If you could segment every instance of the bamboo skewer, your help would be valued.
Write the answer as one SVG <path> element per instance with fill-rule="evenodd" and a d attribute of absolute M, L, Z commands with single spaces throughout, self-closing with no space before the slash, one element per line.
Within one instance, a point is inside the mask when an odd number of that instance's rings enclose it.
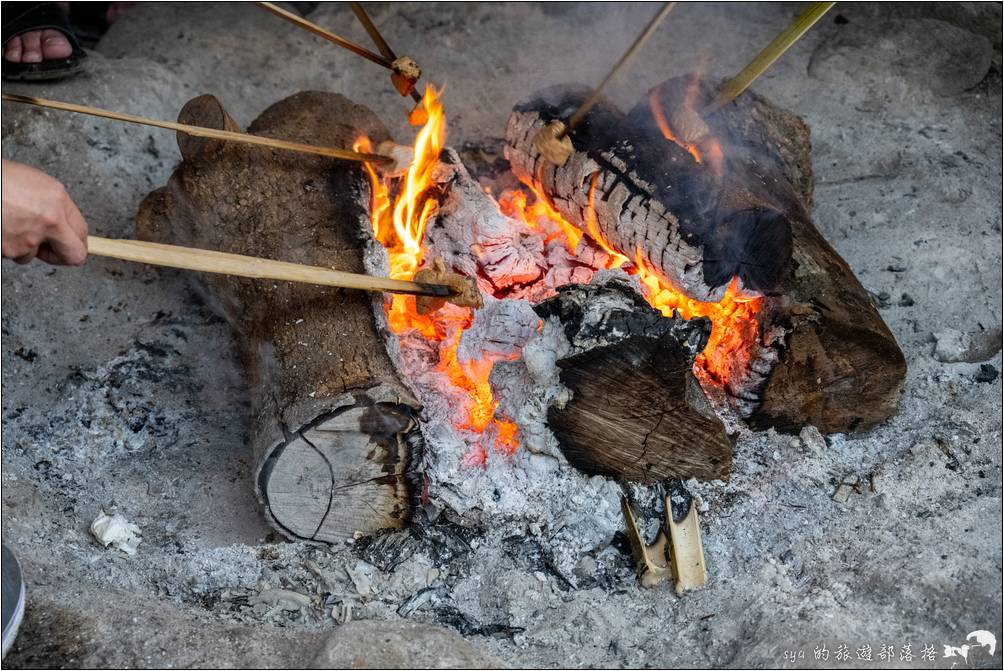
<path fill-rule="evenodd" d="M 317 36 L 327 40 L 377 64 L 389 69 L 393 69 L 392 64 L 393 60 L 372 52 L 365 48 L 341 37 L 309 21 L 270 2 L 255 2 L 258 6 L 274 15 L 310 32 Z"/>
<path fill-rule="evenodd" d="M 817 22 L 836 2 L 814 2 L 804 11 L 783 31 L 779 34 L 740 72 L 724 84 L 704 113 L 712 113 L 734 99 L 744 91 Z"/>
<path fill-rule="evenodd" d="M 654 33 L 660 23 L 672 10 L 677 2 L 667 2 L 656 15 L 652 18 L 643 31 L 629 48 L 615 64 L 606 76 L 570 118 L 567 123 L 567 129 L 572 130 L 585 116 L 599 100 L 603 90 L 621 68 L 625 66 L 637 53 Z"/>
<path fill-rule="evenodd" d="M 88 254 L 174 268 L 260 279 L 267 279 L 305 283 L 342 288 L 448 298 L 456 292 L 450 287 L 445 285 L 399 280 L 340 271 L 319 267 L 201 249 L 134 240 L 111 239 L 97 236 L 88 236 Z"/>
<path fill-rule="evenodd" d="M 392 62 L 397 61 L 397 57 L 395 53 L 383 37 L 360 3 L 356 2 L 352 2 L 351 7 L 356 16 L 385 59 Z M 414 87 L 411 92 L 412 98 L 417 102 L 421 102 L 422 97 Z"/>
<path fill-rule="evenodd" d="M 322 147 L 284 140 L 236 132 L 152 119 L 133 115 L 114 112 L 94 107 L 14 94 L 2 93 L 2 99 L 6 101 L 33 105 L 48 108 L 171 130 L 193 136 L 236 142 L 317 155 L 338 159 L 383 164 L 393 164 L 395 159 L 379 154 L 363 153 L 329 147 Z"/>
<path fill-rule="evenodd" d="M 674 8 L 677 2 L 666 2 L 628 49 L 614 65 L 606 76 L 567 121 L 556 120 L 539 130 L 533 141 L 543 157 L 552 163 L 559 166 L 564 164 L 573 151 L 571 141 L 567 135 L 585 116 L 599 100 L 603 90 L 612 79 L 637 53 L 654 33 L 659 24 Z"/>
<path fill-rule="evenodd" d="M 350 5 L 355 15 L 377 47 L 383 57 L 392 62 L 397 58 L 396 54 L 383 37 L 360 3 L 351 1 Z"/>

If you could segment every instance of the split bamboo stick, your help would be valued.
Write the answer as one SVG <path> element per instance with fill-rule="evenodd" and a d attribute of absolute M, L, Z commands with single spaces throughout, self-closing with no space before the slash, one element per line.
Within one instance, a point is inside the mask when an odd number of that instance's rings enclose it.
<path fill-rule="evenodd" d="M 568 130 L 572 130 L 579 123 L 598 101 L 605 87 L 613 78 L 641 49 L 653 34 L 663 19 L 670 13 L 677 3 L 668 1 L 650 21 L 628 49 L 615 64 L 606 76 L 570 118 L 567 124 Z"/>
<path fill-rule="evenodd" d="M 445 285 L 398 280 L 340 271 L 319 267 L 215 251 L 134 240 L 111 239 L 92 235 L 88 237 L 88 252 L 93 255 L 167 267 L 251 278 L 298 282 L 342 288 L 438 297 L 450 297 L 455 291 Z"/>
<path fill-rule="evenodd" d="M 779 34 L 740 72 L 724 84 L 708 107 L 707 114 L 720 108 L 740 95 L 818 21 L 836 2 L 814 2 L 804 11 L 783 31 Z"/>
<path fill-rule="evenodd" d="M 377 154 L 355 152 L 336 148 L 315 146 L 291 141 L 236 132 L 202 127 L 153 119 L 110 111 L 94 107 L 14 94 L 2 93 L 2 99 L 6 101 L 33 105 L 48 108 L 171 130 L 193 136 L 263 146 L 278 149 L 318 155 L 337 159 L 384 164 L 394 164 L 394 158 Z"/>
<path fill-rule="evenodd" d="M 274 15 L 348 50 L 370 61 L 392 70 L 392 59 L 388 59 L 329 31 L 309 21 L 270 2 L 256 2 L 257 5 Z"/>

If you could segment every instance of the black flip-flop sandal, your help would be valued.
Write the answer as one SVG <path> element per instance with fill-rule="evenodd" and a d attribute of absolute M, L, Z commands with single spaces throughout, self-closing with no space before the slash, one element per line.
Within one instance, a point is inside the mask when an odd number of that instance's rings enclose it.
<path fill-rule="evenodd" d="M 83 69 L 83 60 L 86 56 L 69 25 L 66 15 L 52 2 L 5 3 L 2 30 L 3 49 L 10 39 L 28 32 L 50 29 L 57 30 L 67 38 L 73 50 L 69 57 L 62 59 L 46 59 L 38 63 L 14 63 L 3 59 L 2 68 L 3 79 L 18 81 L 37 81 L 61 79 L 76 74 Z"/>

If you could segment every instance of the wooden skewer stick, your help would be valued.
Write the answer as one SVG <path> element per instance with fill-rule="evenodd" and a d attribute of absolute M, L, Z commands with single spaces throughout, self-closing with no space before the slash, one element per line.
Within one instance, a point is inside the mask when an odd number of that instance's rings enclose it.
<path fill-rule="evenodd" d="M 836 2 L 814 2 L 783 31 L 779 34 L 740 72 L 724 84 L 704 113 L 714 112 L 740 95 L 824 15 Z"/>
<path fill-rule="evenodd" d="M 33 105 L 41 107 L 83 114 L 103 118 L 161 128 L 183 133 L 188 135 L 262 146 L 317 155 L 339 159 L 382 164 L 394 164 L 394 158 L 378 154 L 363 153 L 328 147 L 322 147 L 284 140 L 242 133 L 158 120 L 110 111 L 94 107 L 14 94 L 2 93 L 2 99 L 6 101 Z"/>
<path fill-rule="evenodd" d="M 654 33 L 661 21 L 670 13 L 677 3 L 673 2 L 666 2 L 661 9 L 650 21 L 643 31 L 612 68 L 606 76 L 570 118 L 567 125 L 570 131 L 579 123 L 598 101 L 604 89 L 622 67 L 626 65 L 637 53 Z"/>
<path fill-rule="evenodd" d="M 267 279 L 307 283 L 334 287 L 447 298 L 454 294 L 454 289 L 445 285 L 406 281 L 333 270 L 325 268 L 208 250 L 133 240 L 111 239 L 92 235 L 88 237 L 88 252 L 93 255 L 174 268 L 260 279 Z"/>
<path fill-rule="evenodd" d="M 599 84 L 566 122 L 557 120 L 540 130 L 535 138 L 535 143 L 544 158 L 557 165 L 563 165 L 574 150 L 566 134 L 578 124 L 599 100 L 604 88 L 612 79 L 641 49 L 655 31 L 659 24 L 675 6 L 677 2 L 667 2 L 651 20 L 642 32 Z"/>
<path fill-rule="evenodd" d="M 312 33 L 317 36 L 327 40 L 377 64 L 393 70 L 392 60 L 372 52 L 365 48 L 341 37 L 309 21 L 270 2 L 256 2 L 257 5 L 270 13 Z"/>
<path fill-rule="evenodd" d="M 362 6 L 359 2 L 351 2 L 350 6 L 358 19 L 383 56 L 388 60 L 392 62 L 398 57 L 383 37 Z"/>
<path fill-rule="evenodd" d="M 351 7 L 356 16 L 385 59 L 393 62 L 398 60 L 396 54 L 383 37 L 360 3 L 358 2 L 352 2 Z M 421 102 L 422 97 L 415 88 L 412 88 L 410 95 L 417 102 Z"/>

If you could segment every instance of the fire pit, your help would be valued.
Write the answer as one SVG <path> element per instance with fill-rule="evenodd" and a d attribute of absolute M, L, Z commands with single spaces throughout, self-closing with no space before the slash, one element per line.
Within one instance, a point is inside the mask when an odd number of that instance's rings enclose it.
<path fill-rule="evenodd" d="M 610 532 L 620 525 L 616 501 L 623 484 L 655 485 L 669 479 L 728 480 L 732 457 L 731 435 L 748 425 L 796 432 L 809 423 L 829 433 L 867 429 L 895 412 L 905 372 L 905 359 L 858 281 L 811 223 L 812 182 L 807 129 L 799 119 L 751 93 L 692 128 L 709 89 L 688 76 L 656 87 L 628 115 L 603 102 L 591 111 L 572 137 L 573 155 L 561 168 L 542 159 L 531 141 L 537 130 L 581 102 L 582 90 L 552 88 L 515 107 L 503 149 L 512 172 L 465 164 L 447 144 L 445 115 L 438 91 L 428 86 L 411 164 L 405 175 L 386 176 L 373 167 L 286 156 L 256 147 L 180 142 L 185 159 L 166 187 L 151 194 L 141 207 L 136 226 L 142 238 L 425 281 L 449 270 L 476 279 L 485 304 L 478 310 L 398 295 L 372 301 L 356 294 L 218 276 L 207 280 L 238 323 L 248 375 L 256 390 L 252 436 L 258 456 L 257 491 L 275 527 L 291 537 L 323 542 L 405 526 L 419 513 L 427 522 L 443 515 L 468 526 L 560 505 L 554 490 L 574 491 Z M 374 114 L 338 95 L 308 92 L 292 96 L 267 109 L 247 131 L 366 152 L 391 139 Z M 234 127 L 216 99 L 201 97 L 184 107 L 180 122 L 213 127 Z"/>
<path fill-rule="evenodd" d="M 1000 123 L 999 5 L 838 5 L 735 104 L 759 93 L 811 126 L 812 159 L 781 162 L 812 222 L 850 266 L 910 363 L 899 408 L 870 430 L 835 434 L 816 418 L 773 430 L 769 419 L 799 405 L 779 400 L 765 423 L 755 425 L 769 385 L 799 378 L 820 414 L 828 403 L 779 346 L 758 399 L 741 398 L 689 371 L 711 407 L 706 437 L 725 435 L 729 480 L 623 477 L 556 430 L 563 413 L 644 416 L 626 423 L 644 439 L 652 385 L 636 371 L 661 372 L 667 406 L 685 376 L 641 366 L 591 386 L 608 350 L 618 361 L 709 353 L 686 335 L 714 338 L 714 314 L 673 321 L 651 305 L 631 247 L 619 268 L 571 260 L 574 235 L 603 250 L 569 213 L 554 217 L 569 227 L 544 254 L 557 294 L 525 299 L 549 334 L 533 332 L 516 359 L 495 359 L 488 377 L 496 419 L 518 426 L 512 455 L 485 438 L 484 466 L 463 464 L 479 441 L 433 442 L 431 407 L 388 348 L 384 303 L 358 293 L 216 278 L 93 257 L 80 269 L 7 268 L 4 274 L 4 542 L 16 552 L 28 579 L 26 622 L 4 665 L 300 666 L 311 662 L 326 638 L 353 640 L 365 656 L 402 627 L 447 627 L 512 666 L 772 666 L 842 650 L 910 651 L 915 659 L 968 645 L 971 668 L 995 659 L 966 634 L 985 629 L 1000 637 L 999 538 L 981 532 L 998 521 L 1000 500 Z M 5 91 L 173 121 L 188 97 L 212 91 L 243 129 L 272 103 L 301 90 L 338 91 L 349 99 L 312 119 L 289 101 L 255 132 L 349 149 L 360 138 L 412 145 L 418 130 L 403 118 L 413 105 L 390 88 L 387 71 L 327 45 L 249 4 L 143 4 L 125 16 L 90 57 L 93 75 L 51 85 L 4 85 Z M 436 5 L 365 5 L 393 46 L 427 67 L 420 84 L 446 82 L 442 103 L 449 123 L 439 162 L 456 174 L 452 152 L 487 203 L 553 234 L 546 208 L 562 206 L 556 194 L 521 183 L 505 153 L 512 106 L 533 112 L 544 89 L 568 80 L 594 85 L 656 8 L 649 4 L 470 4 L 451 14 Z M 246 160 L 228 152 L 190 158 L 163 198 L 171 221 L 152 238 L 358 271 L 391 266 L 385 248 L 372 240 L 371 179 L 362 164 L 349 179 L 334 162 L 256 150 Z M 167 132 L 4 102 L 4 157 L 36 165 L 65 183 L 96 235 L 131 239 L 137 204 L 179 166 L 178 146 Z M 653 114 L 651 91 L 672 74 L 684 75 L 658 106 L 672 135 L 706 159 L 677 102 L 737 71 L 803 7 L 762 4 L 739 7 L 679 5 L 609 94 L 616 120 L 645 107 L 653 141 L 676 155 Z M 707 568 L 707 587 L 677 599 L 667 584 L 649 590 L 637 579 L 621 496 L 629 498 L 639 538 L 658 542 L 667 494 L 676 519 L 696 507 Z M 306 512 L 297 535 L 270 527 L 254 486 L 287 466 L 288 495 L 273 491 L 276 518 L 297 504 Z M 847 310 L 819 309 L 779 326 L 783 343 L 812 343 L 823 319 L 869 320 L 850 302 Z M 104 510 L 140 528 L 136 555 L 97 543 L 89 528 Z M 347 4 L 321 3 L 308 19 L 369 46 Z M 576 304 L 632 318 L 605 321 L 640 345 L 621 349 L 594 320 L 578 326 Z M 725 161 L 770 124 L 726 135 L 706 116 Z M 462 255 L 433 251 L 433 231 L 444 242 L 435 211 L 427 221 L 421 272 Z M 280 445 L 320 466 L 305 477 L 278 454 L 269 470 L 255 455 Z M 492 288 L 458 344 L 458 360 L 492 305 L 506 303 Z M 785 277 L 760 299 L 757 327 L 785 296 Z M 296 433 L 327 455 L 338 436 L 361 461 L 328 462 Z M 771 146 L 785 158 L 806 138 L 793 125 Z M 662 451 L 677 468 L 699 439 L 683 434 L 684 451 Z M 332 542 L 306 541 L 328 511 Z M 705 46 L 712 59 L 702 83 L 689 76 Z M 391 131 L 351 116 L 363 102 Z M 642 548 L 653 578 L 663 573 L 657 548 Z M 680 431 L 665 421 L 653 435 L 666 446 Z M 458 182 L 445 181 L 435 201 L 444 211 Z M 548 401 L 555 389 L 563 395 L 545 408 L 526 401 L 528 392 Z M 306 425 L 341 411 L 342 426 Z M 600 174 L 593 197 L 595 211 L 606 207 Z M 432 358 L 440 343 L 415 338 Z M 401 178 L 386 182 L 390 198 L 401 192 Z M 552 353 L 543 346 L 563 339 L 569 349 Z"/>

